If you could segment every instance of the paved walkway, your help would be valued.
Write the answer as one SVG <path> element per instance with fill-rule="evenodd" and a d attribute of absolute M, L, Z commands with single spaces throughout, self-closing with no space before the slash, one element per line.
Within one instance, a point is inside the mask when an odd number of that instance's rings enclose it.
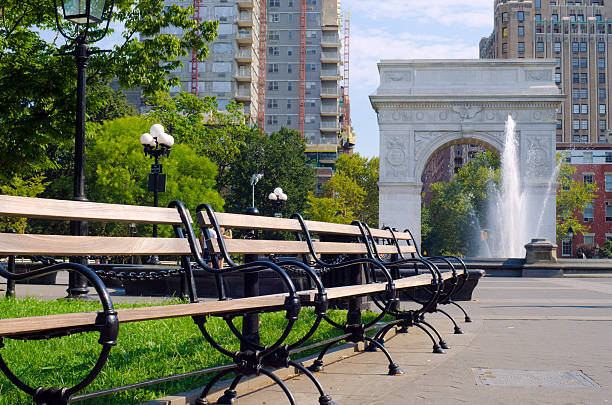
<path fill-rule="evenodd" d="M 438 315 L 430 315 L 452 347 L 445 355 L 431 354 L 431 343 L 417 330 L 393 338 L 387 345 L 395 360 L 407 373 L 401 376 L 387 376 L 384 356 L 380 353 L 362 353 L 327 366 L 317 377 L 338 404 L 383 404 L 387 405 L 422 404 L 596 404 L 612 403 L 612 279 L 539 279 L 485 278 L 477 287 L 474 301 L 466 304 L 475 321 L 464 325 L 465 335 L 452 335 L 452 326 Z M 239 404 L 281 404 L 288 403 L 283 394 L 275 385 L 241 397 Z M 307 379 L 301 376 L 287 382 L 299 405 L 318 403 L 316 393 Z M 591 381 L 556 377 L 555 371 L 582 371 Z M 480 371 L 484 382 L 492 385 L 478 385 L 476 375 Z M 581 386 L 593 382 L 598 386 Z M 459 315 L 451 307 L 449 312 Z M 553 386 L 536 386 L 548 383 Z"/>
<path fill-rule="evenodd" d="M 437 404 L 612 404 L 612 278 L 568 278 L 550 279 L 484 278 L 474 293 L 474 301 L 465 304 L 475 322 L 462 325 L 465 335 L 453 335 L 450 322 L 438 315 L 429 316 L 452 347 L 445 355 L 431 354 L 431 342 L 417 330 L 392 338 L 387 345 L 395 360 L 406 372 L 403 376 L 386 376 L 387 364 L 382 353 L 359 353 L 341 352 L 344 358 L 339 362 L 339 353 L 331 354 L 325 359 L 333 362 L 317 377 L 338 405 L 366 404 L 370 405 Z M 238 402 L 244 405 L 289 403 L 278 386 L 268 386 L 242 396 Z M 302 375 L 287 382 L 299 405 L 314 405 L 318 403 L 316 392 L 310 382 Z M 65 286 L 47 287 L 17 285 L 17 294 L 56 298 L 65 295 Z M 129 301 L 143 298 L 122 297 L 119 289 L 113 299 Z M 261 378 L 250 382 L 251 387 L 264 386 L 265 380 Z M 573 378 L 568 372 L 584 372 L 582 379 Z M 460 321 L 459 310 L 451 307 L 449 311 Z M 244 386 L 239 386 L 239 392 L 244 392 Z"/>

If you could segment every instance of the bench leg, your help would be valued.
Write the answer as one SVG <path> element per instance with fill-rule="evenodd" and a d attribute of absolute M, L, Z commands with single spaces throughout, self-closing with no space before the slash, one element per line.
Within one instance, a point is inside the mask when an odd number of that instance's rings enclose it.
<path fill-rule="evenodd" d="M 241 374 L 235 377 L 230 386 L 224 393 L 217 401 L 217 405 L 230 405 L 236 403 L 236 399 L 237 395 L 236 388 L 238 384 L 243 377 Z"/>
<path fill-rule="evenodd" d="M 364 340 L 378 347 L 384 354 L 387 358 L 389 362 L 389 367 L 388 375 L 401 375 L 405 372 L 395 363 L 394 363 L 392 358 L 389 353 L 383 345 L 379 342 L 371 338 L 366 336 Z"/>
<path fill-rule="evenodd" d="M 334 341 L 326 345 L 315 360 L 311 366 L 307 367 L 308 370 L 314 372 L 319 372 L 323 371 L 323 360 L 322 360 L 324 356 L 331 347 L 338 342 Z"/>
<path fill-rule="evenodd" d="M 426 326 L 434 332 L 438 339 L 440 347 L 443 349 L 450 349 L 450 347 L 443 339 L 438 331 L 430 324 L 424 320 L 423 319 L 418 322 L 418 324 L 422 324 Z"/>
<path fill-rule="evenodd" d="M 267 376 L 275 383 L 280 386 L 280 387 L 283 391 L 289 400 L 290 405 L 296 405 L 295 400 L 292 394 L 282 380 L 281 380 L 275 375 L 271 372 L 263 368 L 258 371 Z"/>
<path fill-rule="evenodd" d="M 209 402 L 206 397 L 207 397 L 209 392 L 215 384 L 225 376 L 231 373 L 236 371 L 237 367 L 232 367 L 232 368 L 219 372 L 212 380 L 208 382 L 200 396 L 195 403 L 197 405 L 209 405 Z"/>
<path fill-rule="evenodd" d="M 454 326 L 454 334 L 462 334 L 464 333 L 462 329 L 460 328 L 456 322 L 452 317 L 452 316 L 443 310 L 438 308 L 437 311 L 441 313 L 447 317 L 451 320 Z"/>
<path fill-rule="evenodd" d="M 321 385 L 314 375 L 305 367 L 301 364 L 290 360 L 289 365 L 294 367 L 302 373 L 306 375 L 313 383 L 319 392 L 320 397 L 319 398 L 319 405 L 337 405 L 333 400 L 332 402 L 331 396 L 327 395 L 324 391 Z"/>
<path fill-rule="evenodd" d="M 457 307 L 462 311 L 465 317 L 465 322 L 468 323 L 472 322 L 471 318 L 470 317 L 467 313 L 462 306 L 457 303 L 453 301 L 450 301 L 449 303 L 456 306 Z"/>
<path fill-rule="evenodd" d="M 438 344 L 432 334 L 423 326 L 419 323 L 415 323 L 414 325 L 426 333 L 431 340 L 433 344 L 433 353 L 440 354 L 444 354 L 445 352 L 442 348 L 440 344 Z"/>

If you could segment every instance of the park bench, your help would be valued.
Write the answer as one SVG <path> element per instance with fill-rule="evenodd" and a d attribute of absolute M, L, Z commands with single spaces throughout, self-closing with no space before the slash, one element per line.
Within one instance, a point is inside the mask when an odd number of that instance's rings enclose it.
<path fill-rule="evenodd" d="M 117 344 L 121 323 L 190 316 L 213 347 L 233 360 L 233 365 L 222 368 L 204 390 L 200 403 L 207 404 L 206 395 L 215 382 L 232 372 L 237 376 L 221 399 L 230 403 L 235 396 L 235 388 L 242 377 L 255 374 L 265 374 L 281 386 L 292 404 L 293 398 L 289 390 L 270 370 L 292 366 L 299 369 L 312 380 L 320 393 L 319 404 L 334 404 L 309 370 L 290 358 L 316 329 L 326 313 L 329 302 L 348 298 L 351 303 L 347 325 L 335 325 L 347 332 L 329 345 L 341 339 L 349 341 L 371 341 L 365 330 L 375 328 L 384 313 L 365 325 L 360 318 L 359 297 L 377 295 L 384 308 L 390 309 L 396 304 L 395 291 L 429 285 L 438 286 L 438 280 L 430 274 L 422 274 L 393 280 L 384 266 L 375 259 L 354 257 L 367 255 L 366 243 L 353 241 L 361 236 L 358 227 L 292 219 L 241 216 L 234 214 L 214 213 L 210 207 L 198 212 L 198 218 L 204 230 L 216 227 L 218 239 L 206 238 L 202 247 L 193 230 L 189 213 L 180 203 L 174 202 L 171 208 L 146 207 L 6 196 L 0 196 L 0 216 L 69 221 L 163 224 L 174 226 L 175 237 L 167 238 L 47 235 L 43 234 L 0 234 L 0 256 L 36 256 L 67 257 L 134 255 L 177 256 L 181 258 L 181 272 L 187 283 L 190 302 L 184 304 L 122 309 L 115 310 L 110 296 L 99 276 L 85 264 L 62 262 L 23 274 L 14 274 L 0 266 L 0 275 L 12 280 L 29 278 L 62 270 L 76 272 L 85 276 L 98 295 L 102 306 L 101 311 L 5 319 L 0 319 L 0 339 L 19 339 L 30 340 L 56 338 L 75 333 L 96 332 L 100 334 L 99 342 L 102 347 L 96 363 L 82 380 L 71 387 L 28 387 L 0 356 L 0 370 L 18 387 L 33 397 L 37 404 L 66 404 L 79 399 L 94 397 L 95 393 L 76 395 L 93 381 L 103 368 L 112 347 Z M 223 276 L 239 272 L 251 278 L 264 270 L 275 272 L 287 291 L 274 294 L 260 295 L 255 291 L 243 298 L 230 299 L 223 288 Z M 336 236 L 336 241 L 291 240 L 241 239 L 224 239 L 220 227 L 290 232 L 303 236 L 305 223 L 313 233 Z M 288 324 L 272 344 L 264 346 L 248 335 L 249 327 L 261 312 L 284 311 Z M 239 353 L 232 353 L 215 342 L 206 330 L 206 319 L 210 316 L 223 317 L 242 345 Z M 218 284 L 219 300 L 198 302 L 192 274 L 202 271 L 212 272 Z M 304 306 L 314 307 L 317 318 L 309 330 L 292 345 L 286 345 L 286 339 Z M 345 268 L 353 282 L 326 288 L 321 280 L 332 267 Z M 308 278 L 311 288 L 298 292 L 289 275 L 290 271 Z M 371 280 L 364 284 L 363 276 L 366 267 L 388 275 L 384 280 Z M 379 245 L 380 254 L 397 252 L 397 246 Z M 243 331 L 238 330 L 230 320 L 243 315 Z M 400 372 L 385 349 L 380 345 L 389 359 L 390 373 Z M 334 263 L 319 261 L 323 257 L 339 257 Z M 398 249 L 409 254 L 413 248 L 404 245 Z M 289 255 L 302 255 L 301 260 L 282 258 Z M 119 387 L 105 392 L 116 392 L 130 387 Z M 223 255 L 225 266 L 220 266 L 218 257 Z M 144 383 L 153 384 L 161 379 L 153 379 Z M 376 236 L 380 230 L 371 230 Z"/>

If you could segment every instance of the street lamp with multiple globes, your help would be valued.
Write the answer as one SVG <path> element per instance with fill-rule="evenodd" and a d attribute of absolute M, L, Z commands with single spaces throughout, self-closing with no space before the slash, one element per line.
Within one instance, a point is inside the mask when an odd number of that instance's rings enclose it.
<path fill-rule="evenodd" d="M 280 187 L 276 187 L 272 193 L 270 193 L 268 197 L 275 209 L 274 217 L 282 217 L 281 211 L 287 200 L 287 196 Z"/>
<path fill-rule="evenodd" d="M 140 142 L 144 147 L 144 152 L 145 156 L 151 156 L 156 161 L 151 166 L 151 173 L 149 176 L 149 191 L 154 193 L 154 197 L 153 206 L 158 207 L 158 192 L 165 192 L 166 177 L 162 172 L 162 166 L 159 162 L 161 157 L 168 157 L 171 149 L 174 144 L 174 138 L 170 135 L 165 133 L 164 127 L 160 124 L 155 124 L 150 127 L 150 132 L 142 134 L 140 138 Z M 157 224 L 153 224 L 153 237 L 157 237 Z M 156 256 L 152 256 L 149 262 L 157 263 L 158 261 Z"/>
<path fill-rule="evenodd" d="M 99 41 L 107 34 L 114 6 L 114 0 L 61 0 L 61 12 L 64 20 L 77 24 L 75 36 L 67 35 L 60 23 L 59 8 L 56 0 L 54 0 L 54 5 L 57 28 L 62 35 L 75 46 L 73 51 L 58 55 L 69 55 L 75 57 L 77 69 L 77 88 L 75 145 L 74 174 L 73 180 L 74 188 L 73 200 L 80 201 L 86 201 L 85 192 L 85 125 L 86 103 L 86 72 L 89 56 L 96 53 L 105 52 L 101 50 L 90 50 L 88 44 Z M 87 280 L 79 274 L 70 272 L 68 297 L 83 297 L 88 293 Z M 71 235 L 88 235 L 88 223 L 84 221 L 72 221 L 71 226 Z M 91 28 L 106 20 L 106 27 L 102 33 L 93 38 L 87 38 Z M 72 260 L 86 264 L 86 257 Z"/>

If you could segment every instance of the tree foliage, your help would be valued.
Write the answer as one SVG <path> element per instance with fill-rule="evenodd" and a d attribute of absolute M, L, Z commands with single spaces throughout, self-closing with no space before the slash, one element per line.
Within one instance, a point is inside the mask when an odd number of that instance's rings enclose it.
<path fill-rule="evenodd" d="M 329 216 L 328 210 L 336 206 L 336 211 L 331 219 L 331 222 L 349 223 L 355 220 L 363 221 L 374 227 L 378 227 L 378 213 L 379 201 L 377 184 L 379 176 L 379 158 L 368 159 L 357 154 L 350 155 L 343 154 L 338 157 L 335 168 L 336 170 L 330 181 L 323 186 L 322 197 L 318 199 L 313 197 L 309 199 L 309 212 L 313 220 L 327 221 Z M 331 199 L 336 200 L 333 205 L 329 200 Z"/>
<path fill-rule="evenodd" d="M 577 168 L 565 162 L 565 157 L 561 154 L 557 154 L 557 164 L 559 168 L 558 181 L 559 187 L 556 198 L 556 235 L 558 243 L 568 237 L 568 229 L 571 226 L 575 233 L 588 231 L 589 226 L 581 223 L 580 219 L 585 205 L 592 202 L 597 196 L 596 193 L 598 190 L 596 183 L 591 184 L 585 183 L 572 177 L 575 173 Z"/>
<path fill-rule="evenodd" d="M 55 54 L 71 51 L 71 45 L 62 43 L 59 34 L 52 41 L 46 41 L 50 33 L 56 32 L 53 2 L 40 0 L 4 0 L 0 7 L 0 98 L 2 102 L 0 109 L 0 154 L 3 158 L 3 164 L 0 168 L 0 182 L 7 182 L 16 174 L 27 176 L 28 172 L 55 167 L 57 163 L 48 155 L 61 145 L 69 145 L 74 137 L 76 92 L 76 68 L 74 58 L 70 56 L 60 57 Z M 104 113 L 108 100 L 108 92 L 100 90 L 115 78 L 123 88 L 141 87 L 146 96 L 180 83 L 179 79 L 168 74 L 181 65 L 179 58 L 187 55 L 193 49 L 203 58 L 209 54 L 206 44 L 216 37 L 217 22 L 192 20 L 193 9 L 176 5 L 166 6 L 163 0 L 117 0 L 113 17 L 114 25 L 123 27 L 122 40 L 108 53 L 98 53 L 90 57 L 87 73 L 87 83 L 93 90 L 88 97 L 88 113 L 93 117 Z M 183 30 L 182 37 L 168 34 L 172 27 Z M 75 34 L 74 27 L 67 23 L 61 24 L 68 33 Z M 91 31 L 90 38 L 101 34 L 101 27 Z"/>
<path fill-rule="evenodd" d="M 89 194 L 89 200 L 101 202 L 136 205 L 153 205 L 153 193 L 148 191 L 148 178 L 151 160 L 145 156 L 139 138 L 141 134 L 148 131 L 152 122 L 144 117 L 125 117 L 106 122 L 99 127 L 98 135 L 92 143 L 87 159 Z M 163 170 L 167 177 L 166 192 L 159 193 L 159 206 L 167 206 L 171 200 L 180 200 L 188 207 L 194 207 L 201 203 L 209 203 L 217 210 L 223 210 L 223 201 L 218 192 L 213 188 L 215 184 L 216 167 L 208 158 L 197 155 L 193 149 L 186 144 L 176 143 L 171 150 L 170 156 L 162 160 Z"/>
<path fill-rule="evenodd" d="M 153 107 L 151 115 L 155 120 L 163 124 L 167 132 L 173 135 L 177 141 L 189 144 L 198 154 L 209 157 L 217 166 L 218 170 L 216 181 L 216 189 L 221 192 L 227 190 L 231 176 L 229 175 L 230 169 L 234 166 L 247 137 L 259 129 L 246 125 L 246 118 L 242 110 L 243 106 L 233 103 L 228 104 L 225 111 L 219 111 L 217 101 L 211 97 L 200 98 L 185 92 L 181 92 L 170 98 L 167 93 L 158 93 L 151 100 Z"/>
<path fill-rule="evenodd" d="M 43 192 L 48 183 L 43 175 L 38 173 L 28 178 L 24 178 L 17 176 L 13 177 L 8 185 L 0 185 L 0 194 L 29 197 L 36 197 Z M 0 220 L 2 232 L 14 231 L 24 234 L 27 224 L 27 218 L 18 218 L 2 217 Z"/>
<path fill-rule="evenodd" d="M 466 255 L 476 253 L 471 250 L 473 239 L 480 227 L 486 227 L 486 211 L 488 195 L 491 185 L 499 183 L 500 160 L 493 152 L 487 151 L 474 157 L 469 163 L 462 167 L 449 183 L 434 183 L 430 186 L 431 198 L 429 205 L 422 207 L 422 248 L 431 255 L 444 253 L 449 254 Z"/>
<path fill-rule="evenodd" d="M 282 127 L 279 132 L 264 134 L 259 131 L 252 131 L 246 134 L 245 142 L 239 147 L 239 152 L 228 174 L 228 191 L 226 195 L 226 210 L 233 212 L 242 213 L 252 205 L 252 198 L 251 175 L 259 173 L 265 174 L 255 187 L 255 205 L 260 211 L 262 215 L 272 215 L 277 211 L 267 197 L 277 187 L 281 187 L 288 197 L 287 202 L 281 212 L 285 217 L 297 212 L 304 212 L 308 195 L 313 190 L 314 184 L 314 169 L 307 164 L 305 153 L 305 144 L 299 132 Z"/>

